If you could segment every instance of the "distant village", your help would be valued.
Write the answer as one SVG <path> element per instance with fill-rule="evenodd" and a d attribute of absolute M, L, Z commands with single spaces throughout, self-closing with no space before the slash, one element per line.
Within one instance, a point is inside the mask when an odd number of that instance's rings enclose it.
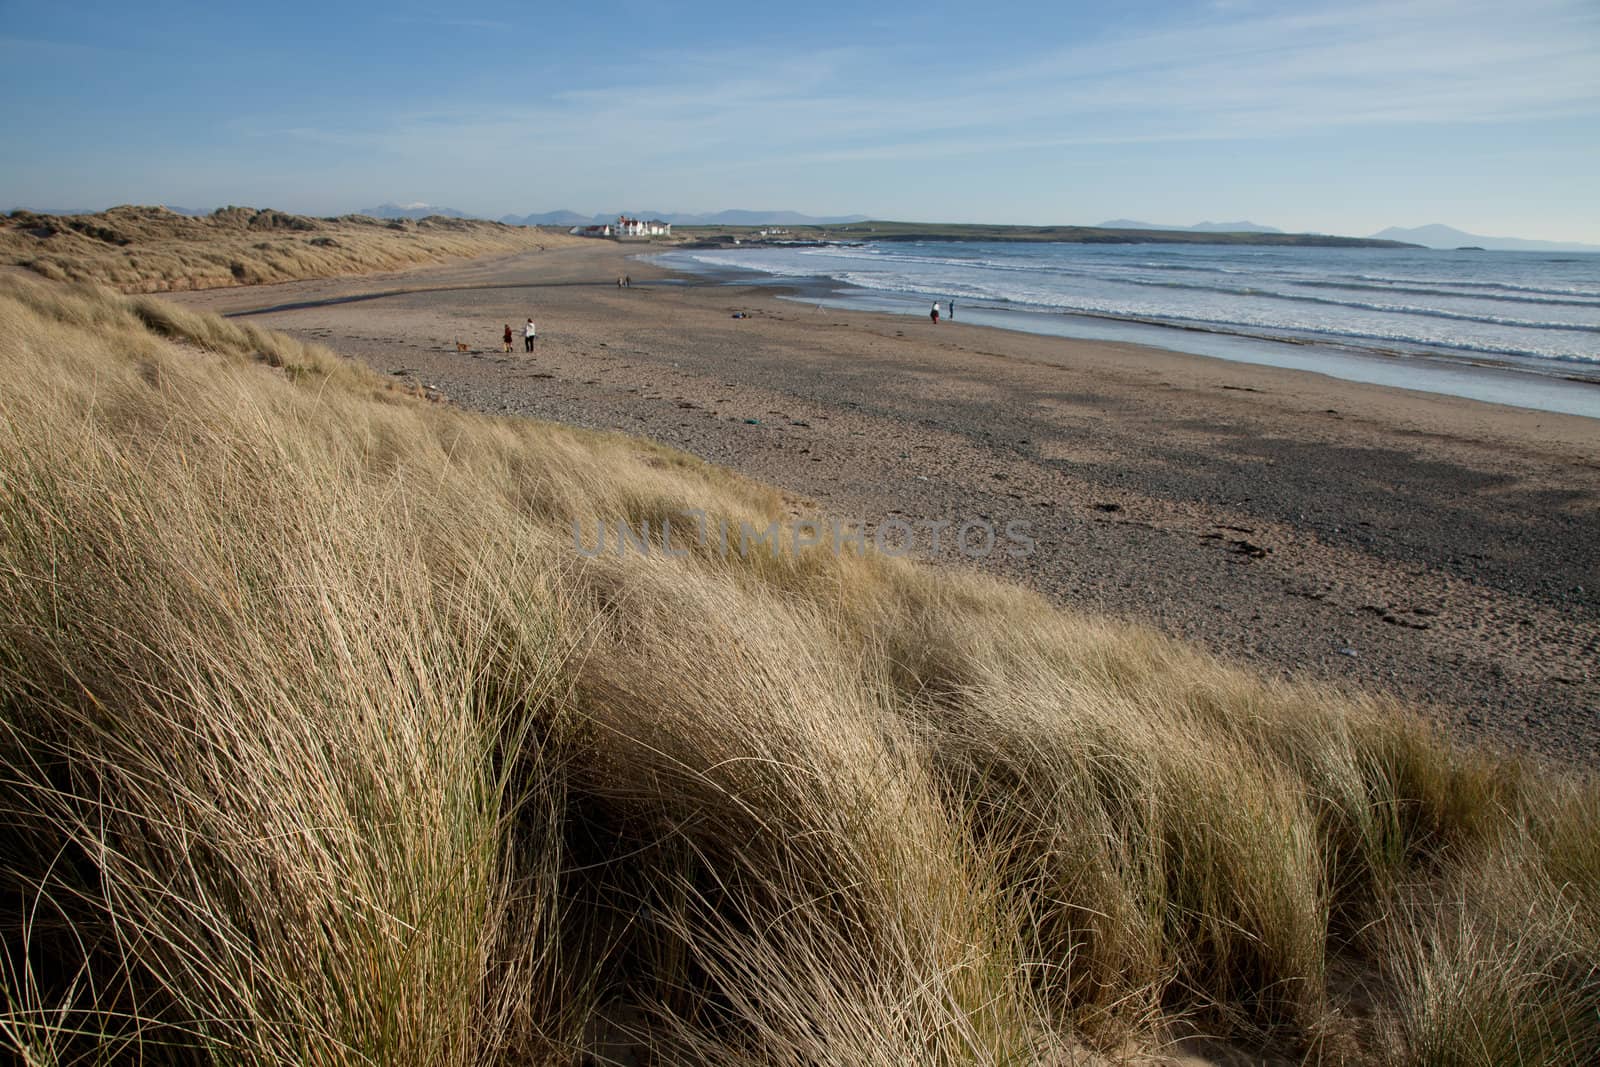
<path fill-rule="evenodd" d="M 672 224 L 661 220 L 643 220 L 622 215 L 612 224 L 583 225 L 572 227 L 568 233 L 579 236 L 603 238 L 616 237 L 638 237 L 671 236 Z"/>

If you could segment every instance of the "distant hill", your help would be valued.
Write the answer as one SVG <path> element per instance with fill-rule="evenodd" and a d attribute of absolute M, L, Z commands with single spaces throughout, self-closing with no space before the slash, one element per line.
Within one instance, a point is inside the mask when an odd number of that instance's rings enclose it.
<path fill-rule="evenodd" d="M 816 217 L 796 212 L 779 210 L 729 210 L 708 214 L 629 209 L 621 211 L 601 212 L 587 216 L 568 210 L 563 210 L 523 215 L 505 215 L 499 221 L 514 225 L 582 225 L 614 222 L 619 215 L 649 220 L 656 219 L 682 226 L 743 226 L 776 225 L 820 226 L 845 224 L 866 221 L 869 216 L 859 215 Z"/>
<path fill-rule="evenodd" d="M 1371 236 L 1377 239 L 1399 240 L 1439 249 L 1451 249 L 1473 246 L 1491 250 L 1600 252 L 1600 245 L 1478 235 L 1441 224 L 1431 224 L 1413 228 L 1391 227 Z"/>
<path fill-rule="evenodd" d="M 1196 232 L 1244 232 L 1267 233 L 1284 233 L 1281 229 L 1247 221 L 1213 223 L 1205 221 L 1188 227 L 1189 230 Z"/>
<path fill-rule="evenodd" d="M 868 216 L 856 215 L 816 217 L 790 211 L 774 210 L 727 210 L 707 215 L 680 214 L 664 216 L 664 220 L 679 225 L 805 225 L 812 226 L 849 224 L 868 220 Z"/>
<path fill-rule="evenodd" d="M 1130 219 L 1115 219 L 1099 223 L 1096 228 L 1105 229 L 1121 229 L 1156 230 L 1172 232 L 1243 233 L 1284 233 L 1280 229 L 1247 221 L 1217 223 L 1206 221 L 1189 226 L 1183 226 L 1156 224 Z"/>
<path fill-rule="evenodd" d="M 521 215 L 505 215 L 498 220 L 509 225 L 528 226 L 571 226 L 588 224 L 593 220 L 589 217 L 570 210 L 563 209 L 549 212 Z"/>
<path fill-rule="evenodd" d="M 636 209 L 598 213 L 587 215 L 564 209 L 547 212 L 502 216 L 499 221 L 512 225 L 573 226 L 614 222 L 619 215 L 649 220 L 657 219 L 681 226 L 739 226 L 784 225 L 815 226 L 837 225 L 865 221 L 868 217 L 863 215 L 815 217 L 792 211 L 729 210 L 710 214 L 703 214 Z"/>
<path fill-rule="evenodd" d="M 920 223 L 871 219 L 841 228 L 829 236 L 846 236 L 863 241 L 982 241 L 1111 244 L 1254 245 L 1290 247 L 1301 246 L 1391 248 L 1415 248 L 1419 246 L 1398 241 L 1328 235 L 1251 231 L 1202 231 L 1194 229 L 1162 230 L 1139 227 L 1040 226 Z M 710 234 L 689 234 L 697 239 L 697 247 L 728 246 L 746 236 L 729 228 L 712 228 Z M 795 225 L 794 236 L 812 239 L 822 237 L 821 226 Z"/>
<path fill-rule="evenodd" d="M 564 209 L 548 212 L 501 216 L 499 221 L 512 225 L 573 226 L 614 222 L 620 214 L 648 220 L 657 219 L 679 226 L 748 226 L 773 225 L 818 226 L 837 225 L 865 221 L 869 217 L 861 215 L 815 217 L 796 212 L 779 210 L 729 210 L 707 214 L 638 209 L 604 212 L 587 215 Z"/>
<path fill-rule="evenodd" d="M 383 219 L 409 219 L 416 220 L 432 216 L 467 219 L 478 217 L 469 213 L 447 207 L 436 206 L 418 202 L 404 205 L 385 203 L 378 206 L 360 209 L 356 214 Z"/>

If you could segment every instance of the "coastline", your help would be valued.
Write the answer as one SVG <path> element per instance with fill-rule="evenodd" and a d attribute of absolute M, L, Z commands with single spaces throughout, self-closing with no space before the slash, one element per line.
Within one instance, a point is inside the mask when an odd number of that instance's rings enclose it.
<path fill-rule="evenodd" d="M 1199 322 L 1189 323 L 1106 313 L 994 305 L 966 299 L 959 304 L 963 322 L 1020 332 L 1084 341 L 1120 342 L 1211 358 L 1308 372 L 1365 384 L 1404 389 L 1600 419 L 1600 370 L 1581 363 L 1544 365 L 1512 356 L 1489 353 L 1441 353 L 1364 343 L 1254 333 L 1242 327 L 1225 329 Z M 842 310 L 872 311 L 923 318 L 934 293 L 912 295 L 868 289 L 822 275 L 808 276 L 776 275 L 750 268 L 663 261 L 669 253 L 637 257 L 681 277 L 713 284 L 767 286 L 786 298 Z"/>
<path fill-rule="evenodd" d="M 182 302 L 223 311 L 297 303 L 311 305 L 255 316 L 263 324 L 330 345 L 400 378 L 428 383 L 461 405 L 649 436 L 786 489 L 795 517 L 821 512 L 881 521 L 976 516 L 1030 521 L 1039 550 L 1026 559 L 937 557 L 1023 582 L 1070 607 L 1144 621 L 1268 673 L 1298 673 L 1404 696 L 1458 733 L 1591 768 L 1600 765 L 1600 684 L 1589 666 L 1600 647 L 1600 442 L 1593 420 L 1342 380 L 1315 373 L 1219 360 L 1120 342 L 1076 341 L 955 322 L 937 327 L 902 316 L 810 306 L 781 298 L 771 286 L 688 284 L 612 245 L 385 276 L 186 294 Z M 498 353 L 499 326 L 536 313 L 542 338 L 534 356 Z M 477 351 L 460 357 L 450 342 L 460 335 Z M 627 272 L 637 284 L 623 291 L 613 281 Z"/>

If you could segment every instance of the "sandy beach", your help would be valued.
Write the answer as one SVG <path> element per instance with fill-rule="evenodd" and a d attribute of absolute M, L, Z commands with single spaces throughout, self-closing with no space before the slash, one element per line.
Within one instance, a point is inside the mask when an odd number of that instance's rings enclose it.
<path fill-rule="evenodd" d="M 596 245 L 380 275 L 179 294 L 175 299 L 322 342 L 399 378 L 426 384 L 461 406 L 645 435 L 784 488 L 794 516 L 837 515 L 866 521 L 1027 523 L 1033 553 L 966 558 L 944 543 L 938 559 L 1018 579 L 1065 606 L 1144 621 L 1267 672 L 1291 672 L 1394 693 L 1419 704 L 1460 735 L 1594 769 L 1600 760 L 1600 429 L 1594 421 L 1120 344 L 1066 340 L 878 313 L 845 312 L 777 298 L 771 287 L 688 284 L 598 241 Z M 519 326 L 531 314 L 541 334 L 533 355 L 523 353 Z M 512 354 L 500 352 L 503 324 L 518 333 Z"/>

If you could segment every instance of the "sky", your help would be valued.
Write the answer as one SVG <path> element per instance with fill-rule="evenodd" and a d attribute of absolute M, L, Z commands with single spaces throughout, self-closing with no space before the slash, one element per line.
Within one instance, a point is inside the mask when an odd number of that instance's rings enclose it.
<path fill-rule="evenodd" d="M 596 3 L 155 3 L 0 2 L 0 208 L 101 208 L 119 203 L 162 203 L 197 209 L 237 203 L 326 216 L 386 202 L 437 204 L 491 217 L 551 210 L 693 212 L 746 208 L 924 221 L 1086 225 L 1120 216 L 1167 224 L 1248 220 L 1289 230 L 1355 234 L 1440 221 L 1479 234 L 1600 242 L 1600 0 L 1360 0 L 1259 3 L 1252 0 L 996 3 Z"/>

